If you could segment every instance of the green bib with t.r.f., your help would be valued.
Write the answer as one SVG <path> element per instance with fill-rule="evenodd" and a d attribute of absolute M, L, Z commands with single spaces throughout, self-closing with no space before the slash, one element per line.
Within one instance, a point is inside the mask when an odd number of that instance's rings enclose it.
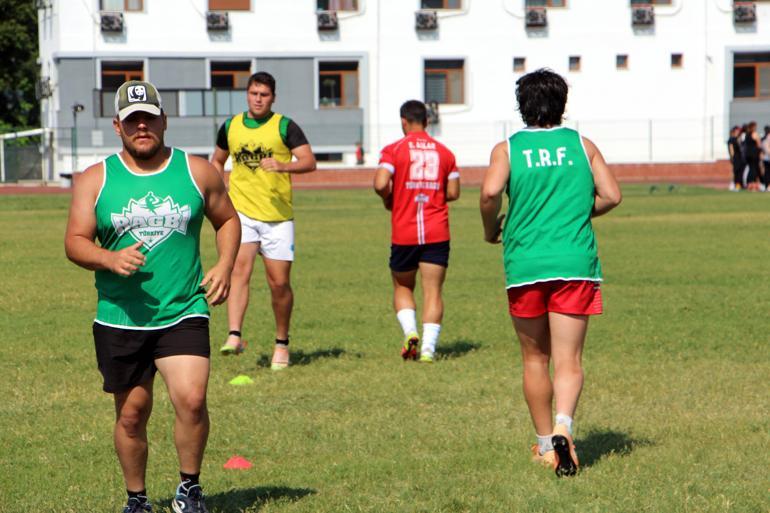
<path fill-rule="evenodd" d="M 507 287 L 519 286 L 543 281 L 562 280 L 580 280 L 601 281 L 601 271 L 591 219 L 594 202 L 594 185 L 591 167 L 579 134 L 574 130 L 562 127 L 547 129 L 526 129 L 516 132 L 509 138 L 510 176 L 508 185 L 509 205 L 502 236 Z"/>
<path fill-rule="evenodd" d="M 95 205 L 98 240 L 102 247 L 111 251 L 117 251 L 142 241 L 140 251 L 146 255 L 146 263 L 130 276 L 124 277 L 105 270 L 95 271 L 98 294 L 96 322 L 110 326 L 132 329 L 156 329 L 173 325 L 187 317 L 208 317 L 209 313 L 204 290 L 199 286 L 203 277 L 199 251 L 200 230 L 204 213 L 204 200 L 190 172 L 187 155 L 179 149 L 173 149 L 165 168 L 155 172 L 143 174 L 131 172 L 117 153 L 104 160 L 104 182 Z"/>

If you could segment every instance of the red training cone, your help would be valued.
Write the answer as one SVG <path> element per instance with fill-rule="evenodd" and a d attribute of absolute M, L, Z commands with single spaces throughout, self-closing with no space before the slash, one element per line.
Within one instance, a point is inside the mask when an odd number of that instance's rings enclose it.
<path fill-rule="evenodd" d="M 224 465 L 224 469 L 247 469 L 252 468 L 253 464 L 246 459 L 240 456 L 232 456 Z"/>

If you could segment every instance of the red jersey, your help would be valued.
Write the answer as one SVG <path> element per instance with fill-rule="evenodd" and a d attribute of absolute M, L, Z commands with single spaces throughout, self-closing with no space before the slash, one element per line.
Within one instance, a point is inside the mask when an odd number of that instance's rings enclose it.
<path fill-rule="evenodd" d="M 455 158 L 450 150 L 423 131 L 408 133 L 405 137 L 385 147 L 381 153 L 379 166 L 388 170 L 392 175 L 393 188 L 392 229 L 392 243 L 400 245 L 415 245 L 442 242 L 450 239 L 446 190 L 448 180 L 459 178 Z"/>

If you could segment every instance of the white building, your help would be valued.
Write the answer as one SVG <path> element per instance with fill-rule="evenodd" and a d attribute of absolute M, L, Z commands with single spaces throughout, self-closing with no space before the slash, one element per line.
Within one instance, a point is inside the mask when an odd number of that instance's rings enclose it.
<path fill-rule="evenodd" d="M 41 90 L 44 127 L 55 129 L 55 175 L 72 171 L 73 106 L 83 105 L 77 116 L 77 165 L 80 169 L 119 148 L 111 125 L 113 92 L 123 80 L 135 77 L 151 81 L 160 89 L 169 118 L 167 142 L 204 156 L 212 152 L 216 128 L 230 115 L 246 109 L 242 88 L 251 71 L 269 71 L 277 78 L 277 109 L 301 125 L 321 160 L 351 163 L 356 142 L 362 141 L 368 164 L 375 165 L 379 148 L 400 136 L 398 108 L 406 99 L 436 100 L 440 119 L 430 129 L 455 152 L 461 165 L 485 165 L 492 145 L 520 126 L 514 94 L 517 77 L 543 66 L 563 74 L 571 86 L 566 124 L 577 127 L 600 146 L 610 162 L 708 161 L 727 157 L 725 143 L 730 125 L 755 120 L 762 126 L 770 123 L 770 1 L 738 2 L 723 0 L 538 0 L 39 0 Z"/>

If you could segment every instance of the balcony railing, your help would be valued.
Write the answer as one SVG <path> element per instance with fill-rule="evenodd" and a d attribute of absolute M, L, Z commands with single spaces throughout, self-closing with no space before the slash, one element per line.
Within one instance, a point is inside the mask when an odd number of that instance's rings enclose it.
<path fill-rule="evenodd" d="M 162 99 L 163 109 L 169 117 L 209 117 L 230 116 L 245 111 L 247 107 L 246 102 L 245 90 L 186 89 L 180 90 L 166 90 L 160 89 L 159 92 Z M 115 117 L 114 104 L 115 90 L 94 90 L 95 110 L 102 117 Z"/>

